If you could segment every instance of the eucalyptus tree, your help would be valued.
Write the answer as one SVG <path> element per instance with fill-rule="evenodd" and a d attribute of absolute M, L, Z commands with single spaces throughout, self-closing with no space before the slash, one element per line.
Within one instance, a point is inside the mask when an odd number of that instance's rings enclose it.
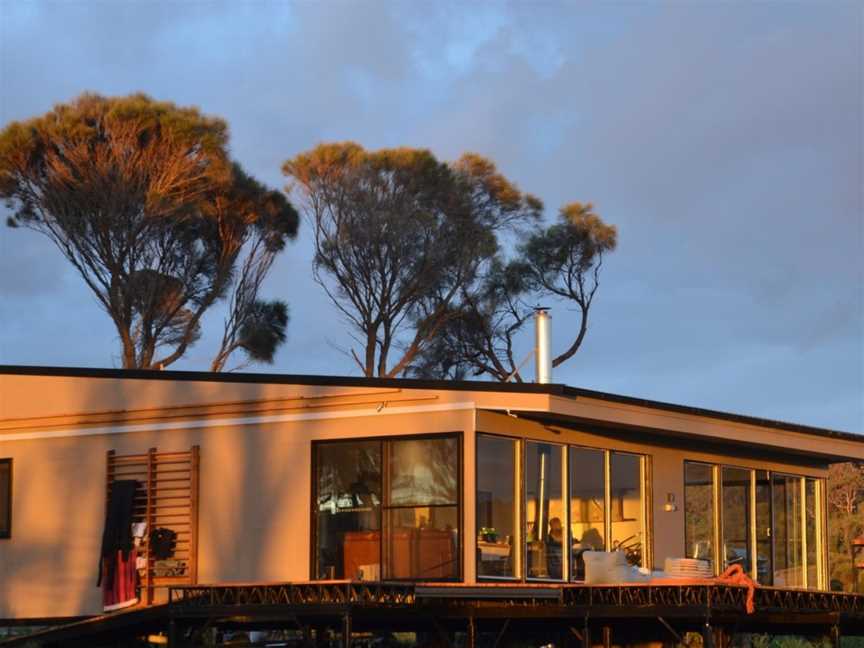
<path fill-rule="evenodd" d="M 252 328 L 281 326 L 282 340 L 286 318 L 261 317 L 257 290 L 272 258 L 297 231 L 298 214 L 284 196 L 253 181 L 228 155 L 228 127 L 222 119 L 203 115 L 198 109 L 156 101 L 143 94 L 112 98 L 87 93 L 36 118 L 8 124 L 0 133 L 0 194 L 12 211 L 9 226 L 30 228 L 48 237 L 80 275 L 114 324 L 120 341 L 123 368 L 162 368 L 180 359 L 199 337 L 202 316 L 211 306 L 239 289 L 243 297 L 232 299 L 225 338 L 213 368 L 221 368 L 231 351 L 255 346 Z M 233 322 L 240 322 L 236 334 L 230 331 Z"/>
<path fill-rule="evenodd" d="M 406 373 L 459 310 L 458 304 L 464 295 L 474 294 L 499 250 L 498 234 L 537 222 L 543 206 L 534 196 L 524 194 L 497 170 L 493 163 L 477 155 L 467 154 L 452 163 L 441 162 L 429 150 L 403 148 L 368 151 L 353 142 L 320 145 L 285 162 L 283 172 L 293 181 L 289 188 L 299 193 L 314 233 L 313 275 L 350 325 L 357 347 L 349 351 L 365 376 L 394 376 Z"/>
<path fill-rule="evenodd" d="M 470 376 L 487 375 L 500 381 L 523 381 L 521 370 L 525 362 L 516 355 L 515 337 L 531 319 L 536 304 L 553 299 L 570 306 L 575 304 L 578 315 L 575 326 L 564 320 L 571 335 L 567 347 L 552 359 L 553 368 L 559 366 L 574 356 L 583 343 L 589 326 L 589 313 L 599 286 L 604 255 L 614 250 L 617 242 L 617 229 L 603 221 L 595 212 L 591 204 L 570 203 L 560 209 L 557 222 L 546 228 L 535 231 L 517 247 L 515 255 L 507 262 L 501 259 L 490 265 L 479 290 L 462 295 L 453 313 L 434 341 L 412 366 L 412 373 L 417 376 L 461 379 Z"/>

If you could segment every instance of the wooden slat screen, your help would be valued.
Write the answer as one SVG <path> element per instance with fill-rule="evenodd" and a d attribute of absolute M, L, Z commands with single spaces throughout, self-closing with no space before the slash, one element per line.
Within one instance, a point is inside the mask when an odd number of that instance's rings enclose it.
<path fill-rule="evenodd" d="M 107 490 L 111 488 L 113 480 L 135 479 L 140 484 L 135 498 L 133 522 L 147 522 L 146 535 L 138 554 L 146 558 L 146 567 L 141 575 L 141 598 L 148 606 L 154 602 L 154 589 L 172 585 L 197 584 L 197 538 L 198 514 L 199 447 L 194 445 L 189 451 L 173 452 L 159 452 L 154 447 L 143 454 L 131 455 L 118 455 L 112 450 L 107 453 Z M 183 574 L 178 576 L 157 576 L 150 545 L 151 532 L 160 527 L 173 530 L 177 534 L 173 559 L 179 561 L 184 567 Z"/>

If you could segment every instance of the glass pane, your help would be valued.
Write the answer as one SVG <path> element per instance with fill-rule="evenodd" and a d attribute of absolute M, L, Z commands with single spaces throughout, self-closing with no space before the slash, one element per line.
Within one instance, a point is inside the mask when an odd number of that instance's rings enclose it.
<path fill-rule="evenodd" d="M 751 531 L 750 527 L 751 513 L 750 487 L 751 483 L 751 471 L 746 469 L 723 467 L 722 472 L 721 494 L 722 500 L 722 556 L 724 568 L 734 564 L 739 564 L 749 574 L 751 566 L 751 554 L 750 547 Z"/>
<path fill-rule="evenodd" d="M 425 580 L 456 579 L 459 575 L 458 546 L 458 508 L 449 507 L 419 507 L 390 509 L 386 511 L 385 570 L 383 576 L 388 579 L 416 579 Z"/>
<path fill-rule="evenodd" d="M 343 442 L 317 445 L 317 527 L 316 572 L 318 578 L 359 578 L 369 579 L 380 564 L 381 451 L 381 445 L 378 441 L 353 443 Z"/>
<path fill-rule="evenodd" d="M 458 495 L 458 443 L 455 437 L 448 438 L 389 441 L 390 500 L 388 504 L 394 506 L 421 506 L 426 505 L 457 504 Z"/>
<path fill-rule="evenodd" d="M 780 587 L 803 587 L 803 566 L 801 508 L 801 495 L 800 478 L 775 474 L 773 478 L 774 548 L 773 585 Z"/>
<path fill-rule="evenodd" d="M 569 467 L 571 544 L 572 548 L 571 569 L 571 580 L 584 580 L 584 561 L 581 554 L 586 550 L 605 550 L 604 536 L 605 532 L 605 500 L 604 451 L 570 447 Z"/>
<path fill-rule="evenodd" d="M 562 494 L 562 446 L 544 443 L 526 442 L 525 463 L 525 499 L 527 562 L 527 574 L 528 578 L 563 579 L 563 545 L 565 512 Z"/>
<path fill-rule="evenodd" d="M 713 469 L 711 465 L 689 462 L 685 462 L 685 488 L 684 492 L 685 510 L 685 549 L 686 557 L 709 561 L 713 566 L 714 522 Z"/>
<path fill-rule="evenodd" d="M 757 556 L 757 581 L 762 584 L 771 585 L 773 581 L 772 538 L 771 528 L 772 524 L 772 503 L 770 475 L 767 471 L 756 470 L 756 534 Z"/>
<path fill-rule="evenodd" d="M 643 537 L 641 460 L 641 456 L 612 452 L 610 459 L 611 535 L 611 545 L 614 550 L 625 551 L 629 564 L 642 566 L 642 543 Z"/>
<path fill-rule="evenodd" d="M 816 498 L 816 483 L 814 479 L 805 479 L 805 520 L 806 542 L 807 572 L 807 585 L 808 589 L 814 589 L 818 588 L 818 573 L 817 534 L 816 509 L 817 505 Z"/>
<path fill-rule="evenodd" d="M 516 471 L 519 444 L 514 440 L 497 437 L 477 435 L 477 499 L 476 503 L 477 545 L 477 575 L 484 576 L 513 577 L 517 575 L 513 549 L 517 545 L 517 507 L 518 487 Z"/>

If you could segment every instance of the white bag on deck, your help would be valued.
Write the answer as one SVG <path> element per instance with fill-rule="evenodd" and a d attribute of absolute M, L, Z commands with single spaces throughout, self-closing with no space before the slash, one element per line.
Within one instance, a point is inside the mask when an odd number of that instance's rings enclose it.
<path fill-rule="evenodd" d="M 589 584 L 629 582 L 631 569 L 627 562 L 625 553 L 618 551 L 613 552 L 593 551 L 585 551 L 582 555 L 585 565 L 585 583 Z"/>

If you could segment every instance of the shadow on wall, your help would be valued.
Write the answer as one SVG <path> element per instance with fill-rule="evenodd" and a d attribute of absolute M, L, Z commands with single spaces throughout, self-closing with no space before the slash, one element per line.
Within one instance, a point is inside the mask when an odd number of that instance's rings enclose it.
<path fill-rule="evenodd" d="M 113 448 L 118 454 L 142 453 L 152 446 L 161 451 L 184 451 L 197 444 L 200 448 L 198 582 L 306 579 L 308 575 L 309 481 L 310 445 L 306 434 L 300 436 L 297 425 L 287 427 L 271 424 L 264 426 L 257 425 L 186 428 L 149 432 L 138 432 L 87 438 L 88 456 L 95 453 L 99 469 L 87 479 L 98 485 L 100 522 L 88 531 L 94 557 L 98 555 L 104 509 L 105 452 Z M 214 398 L 213 383 L 182 383 L 183 400 L 188 403 L 206 402 Z M 159 407 L 164 394 L 176 384 L 162 381 L 132 381 L 132 387 L 139 395 L 142 387 L 154 394 L 147 407 Z M 91 410 L 105 409 L 104 391 L 92 384 L 81 397 L 81 408 Z M 268 385 L 244 384 L 242 400 L 267 399 Z M 224 397 L 231 384 L 220 384 L 220 400 L 235 400 L 236 396 Z M 132 407 L 124 397 L 121 407 Z M 100 444 L 88 442 L 96 438 L 105 440 Z"/>
<path fill-rule="evenodd" d="M 93 461 L 78 462 L 73 439 L 53 441 L 61 446 L 46 454 L 32 452 L 41 441 L 19 442 L 28 445 L 30 452 L 18 453 L 13 446 L 11 454 L 21 454 L 15 469 L 13 524 L 12 535 L 4 563 L 5 578 L 0 605 L 9 617 L 36 616 L 69 616 L 99 610 L 101 595 L 96 586 L 101 525 L 104 514 L 104 503 L 80 495 L 90 491 L 94 482 L 101 484 L 104 491 L 104 470 L 93 476 L 91 469 Z M 94 548 L 94 526 L 99 528 Z"/>

